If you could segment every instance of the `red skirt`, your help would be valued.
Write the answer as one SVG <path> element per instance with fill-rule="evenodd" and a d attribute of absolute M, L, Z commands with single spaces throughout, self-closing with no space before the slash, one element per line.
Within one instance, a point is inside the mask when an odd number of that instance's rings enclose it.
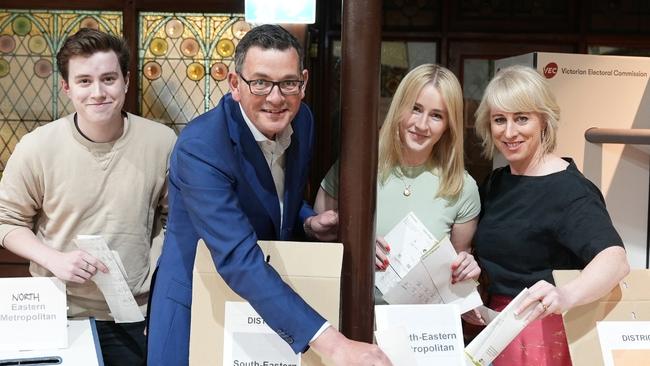
<path fill-rule="evenodd" d="M 493 366 L 572 366 L 569 352 L 565 330 L 563 324 L 561 315 L 552 314 L 544 318 L 536 320 L 530 324 L 515 338 L 493 362 Z M 493 295 L 488 306 L 493 310 L 500 311 L 508 305 L 513 298 L 499 295 Z"/>

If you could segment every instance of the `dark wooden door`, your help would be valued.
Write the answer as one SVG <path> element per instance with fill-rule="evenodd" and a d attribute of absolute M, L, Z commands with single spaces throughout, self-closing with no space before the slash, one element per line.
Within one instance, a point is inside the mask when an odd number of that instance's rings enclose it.
<path fill-rule="evenodd" d="M 0 248 L 0 277 L 23 277 L 30 276 L 28 269 L 29 263 L 27 260 L 18 256 L 3 248 Z"/>

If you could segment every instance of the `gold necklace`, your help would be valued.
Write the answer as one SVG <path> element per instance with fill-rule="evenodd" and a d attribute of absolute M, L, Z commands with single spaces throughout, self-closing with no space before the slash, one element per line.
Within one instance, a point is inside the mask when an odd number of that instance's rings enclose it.
<path fill-rule="evenodd" d="M 405 186 L 405 188 L 403 192 L 403 194 L 405 197 L 409 197 L 410 196 L 412 192 L 411 191 L 411 185 L 407 185 L 409 186 Z"/>
<path fill-rule="evenodd" d="M 402 182 L 404 186 L 403 194 L 405 197 L 409 197 L 413 192 L 412 191 L 412 184 L 407 184 L 403 177 L 400 174 L 399 178 Z"/>

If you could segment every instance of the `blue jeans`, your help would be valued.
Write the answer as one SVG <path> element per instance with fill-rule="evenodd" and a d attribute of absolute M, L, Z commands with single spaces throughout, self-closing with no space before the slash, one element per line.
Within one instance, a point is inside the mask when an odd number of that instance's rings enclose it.
<path fill-rule="evenodd" d="M 145 366 L 147 353 L 146 348 L 146 337 L 144 334 L 145 322 L 129 323 L 116 323 L 112 321 L 96 321 L 97 330 L 105 366 L 120 366 L 124 365 L 135 366 Z"/>

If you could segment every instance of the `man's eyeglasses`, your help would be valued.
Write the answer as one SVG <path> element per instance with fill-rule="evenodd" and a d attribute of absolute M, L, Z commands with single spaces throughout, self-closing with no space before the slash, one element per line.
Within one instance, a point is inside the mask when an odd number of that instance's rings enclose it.
<path fill-rule="evenodd" d="M 295 95 L 300 92 L 304 83 L 304 80 L 293 80 L 271 81 L 262 79 L 248 80 L 243 77 L 241 73 L 238 73 L 239 76 L 249 87 L 250 92 L 255 95 L 261 96 L 265 96 L 271 93 L 273 87 L 277 85 L 282 95 Z"/>

